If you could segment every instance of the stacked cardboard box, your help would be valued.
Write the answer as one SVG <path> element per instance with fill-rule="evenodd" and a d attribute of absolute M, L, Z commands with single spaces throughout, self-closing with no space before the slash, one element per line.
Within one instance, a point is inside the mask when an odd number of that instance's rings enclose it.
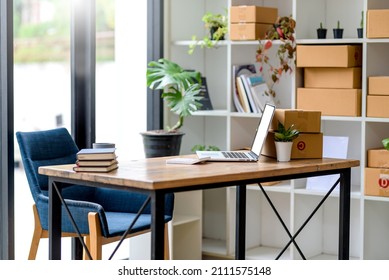
<path fill-rule="evenodd" d="M 378 196 L 384 196 L 389 197 L 389 151 L 385 149 L 381 148 L 377 148 L 368 150 L 367 159 L 367 166 L 365 169 L 365 174 L 364 191 L 365 195 Z"/>
<path fill-rule="evenodd" d="M 264 39 L 266 33 L 276 21 L 278 16 L 278 8 L 255 6 L 240 6 L 231 6 L 230 11 L 230 40 L 253 40 Z"/>
<path fill-rule="evenodd" d="M 264 145 L 262 152 L 263 155 L 276 158 L 276 152 L 274 140 L 274 132 L 277 128 L 279 121 L 286 127 L 290 127 L 292 125 L 301 132 L 298 137 L 293 143 L 291 157 L 291 159 L 316 158 L 322 158 L 323 148 L 323 134 L 321 131 L 321 111 L 313 111 L 289 109 L 276 109 L 270 130 Z"/>
<path fill-rule="evenodd" d="M 297 45 L 297 67 L 303 68 L 304 74 L 304 87 L 297 88 L 297 108 L 307 110 L 317 110 L 322 112 L 322 115 L 341 116 L 361 116 L 361 91 L 362 83 L 361 81 L 362 49 L 361 45 Z"/>
<path fill-rule="evenodd" d="M 368 117 L 388 118 L 389 116 L 388 104 L 389 104 L 389 76 L 372 76 L 368 78 L 368 84 L 367 107 L 367 111 L 366 113 Z"/>
<path fill-rule="evenodd" d="M 367 38 L 389 38 L 389 9 L 379 9 L 375 10 L 368 10 L 367 13 Z"/>

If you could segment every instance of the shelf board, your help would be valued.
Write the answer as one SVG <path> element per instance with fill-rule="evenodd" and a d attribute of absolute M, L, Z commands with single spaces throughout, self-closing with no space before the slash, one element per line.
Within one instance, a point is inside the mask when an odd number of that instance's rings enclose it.
<path fill-rule="evenodd" d="M 372 201 L 376 201 L 389 202 L 389 197 L 377 196 L 369 196 L 365 195 L 364 198 L 365 200 Z"/>
<path fill-rule="evenodd" d="M 327 191 L 323 190 L 308 190 L 304 188 L 300 188 L 302 189 L 295 189 L 295 191 L 293 191 L 297 194 L 308 195 L 314 195 L 321 196 L 325 195 Z M 353 192 L 352 190 L 351 194 L 351 198 L 354 199 L 360 199 L 361 197 L 361 193 L 359 192 Z M 334 190 L 331 194 L 330 197 L 339 197 L 339 191 Z"/>
<path fill-rule="evenodd" d="M 181 40 L 177 41 L 173 41 L 171 44 L 175 46 L 189 46 L 195 44 L 199 45 L 203 43 L 203 41 L 201 40 L 197 41 L 189 40 Z M 220 46 L 226 46 L 230 43 L 228 41 L 224 40 L 222 41 L 218 41 L 215 46 L 215 47 Z"/>
<path fill-rule="evenodd" d="M 362 117 L 352 117 L 336 116 L 322 116 L 321 119 L 325 121 L 347 121 L 356 122 L 360 122 L 362 121 Z"/>
<path fill-rule="evenodd" d="M 226 110 L 198 110 L 193 113 L 194 116 L 221 116 L 225 117 L 226 116 L 228 111 Z"/>
<path fill-rule="evenodd" d="M 189 223 L 195 222 L 199 222 L 200 220 L 200 218 L 198 216 L 182 215 L 177 214 L 179 215 L 174 215 L 173 220 L 173 226 L 177 226 Z"/>
<path fill-rule="evenodd" d="M 278 255 L 281 251 L 283 249 L 273 247 L 259 246 L 261 247 L 257 247 L 250 249 L 249 248 L 246 252 L 246 259 L 249 260 L 274 260 Z M 283 254 L 280 259 L 281 260 L 290 260 L 290 249 L 287 249 Z"/>
<path fill-rule="evenodd" d="M 226 241 L 224 240 L 220 240 L 205 238 L 203 238 L 202 243 L 202 250 L 203 254 L 207 255 L 220 256 L 218 257 L 225 256 L 223 257 L 227 256 Z"/>
<path fill-rule="evenodd" d="M 355 44 L 359 43 L 360 44 L 364 42 L 364 39 L 356 38 L 344 38 L 342 39 L 298 39 L 296 40 L 297 44 L 347 44 L 347 43 L 351 44 Z"/>

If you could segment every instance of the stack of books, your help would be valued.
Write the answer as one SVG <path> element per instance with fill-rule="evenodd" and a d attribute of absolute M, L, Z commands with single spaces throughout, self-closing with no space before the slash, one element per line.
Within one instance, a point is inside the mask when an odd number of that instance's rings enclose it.
<path fill-rule="evenodd" d="M 73 169 L 77 172 L 109 172 L 118 168 L 118 164 L 117 157 L 115 152 L 115 148 L 102 148 L 96 149 L 88 148 L 86 149 L 81 149 L 77 154 L 77 158 L 76 165 Z"/>

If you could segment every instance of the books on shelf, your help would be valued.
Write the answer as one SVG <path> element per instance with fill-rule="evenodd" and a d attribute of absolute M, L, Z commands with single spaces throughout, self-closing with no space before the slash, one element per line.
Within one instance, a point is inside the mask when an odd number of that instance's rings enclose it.
<path fill-rule="evenodd" d="M 74 171 L 81 172 L 109 172 L 118 168 L 118 164 L 117 157 L 115 152 L 115 148 L 101 148 L 99 149 L 84 149 L 80 150 L 77 154 L 77 159 L 76 164 L 73 169 Z"/>
<path fill-rule="evenodd" d="M 255 113 L 262 113 L 263 110 L 266 103 L 274 104 L 273 97 L 265 93 L 269 88 L 266 83 L 263 79 L 261 75 L 257 73 L 256 69 L 255 64 L 243 64 L 239 65 L 233 65 L 233 80 L 233 98 L 234 104 L 238 112 Z"/>
<path fill-rule="evenodd" d="M 202 81 L 200 92 L 200 96 L 202 96 L 202 99 L 198 102 L 202 104 L 202 107 L 199 109 L 202 110 L 213 110 L 213 108 L 209 93 L 207 83 L 207 81 L 205 77 L 201 77 Z"/>

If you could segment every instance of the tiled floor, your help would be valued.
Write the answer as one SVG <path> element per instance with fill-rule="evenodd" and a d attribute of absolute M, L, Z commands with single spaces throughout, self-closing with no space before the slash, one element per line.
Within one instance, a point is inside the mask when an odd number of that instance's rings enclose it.
<path fill-rule="evenodd" d="M 22 168 L 16 168 L 15 171 L 15 260 L 24 260 L 28 259 L 28 256 L 34 227 L 32 210 L 33 200 L 28 185 L 26 177 Z M 36 260 L 48 260 L 48 239 L 41 239 L 37 254 Z M 71 259 L 71 242 L 70 238 L 62 238 L 62 259 Z M 129 242 L 127 239 L 121 246 L 115 255 L 114 259 L 121 259 L 128 258 L 129 246 Z M 116 244 L 116 243 L 103 246 L 103 259 L 108 259 Z"/>

